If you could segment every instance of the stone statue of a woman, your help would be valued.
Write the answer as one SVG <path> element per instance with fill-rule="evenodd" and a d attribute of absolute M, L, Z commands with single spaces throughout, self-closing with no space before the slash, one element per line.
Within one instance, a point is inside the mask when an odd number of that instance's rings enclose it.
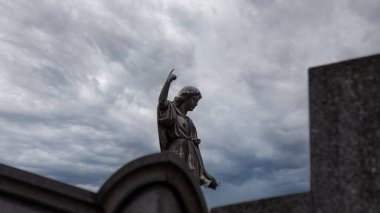
<path fill-rule="evenodd" d="M 177 154 L 188 166 L 194 174 L 196 179 L 199 183 L 201 185 L 215 189 L 218 184 L 214 178 L 205 170 L 199 147 L 201 141 L 197 136 L 197 132 L 195 126 L 192 121 L 187 115 L 187 111 L 193 111 L 197 105 L 202 96 L 198 89 L 191 86 L 187 86 L 181 89 L 178 95 L 174 99 L 174 101 L 167 100 L 169 88 L 172 81 L 176 80 L 176 76 L 172 70 L 169 74 L 160 94 L 158 101 L 157 115 L 159 139 L 161 152 L 167 151 L 171 151 Z"/>

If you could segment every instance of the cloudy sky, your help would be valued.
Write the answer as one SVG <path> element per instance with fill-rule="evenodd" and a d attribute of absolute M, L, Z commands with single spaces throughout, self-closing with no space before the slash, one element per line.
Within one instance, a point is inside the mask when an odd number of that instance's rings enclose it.
<path fill-rule="evenodd" d="M 171 87 L 169 99 L 173 98 L 182 86 L 192 85 L 198 87 L 203 96 L 196 110 L 190 113 L 202 140 L 201 149 L 207 169 L 221 184 L 217 191 L 204 190 L 209 207 L 309 190 L 309 160 L 307 72 L 309 67 L 372 54 L 380 52 L 380 3 L 376 0 L 216 0 L 162 1 L 50 0 L 0 0 L 0 162 L 95 191 L 115 171 L 127 162 L 142 156 L 159 151 L 155 112 L 158 95 L 169 71 L 173 68 L 178 77 Z"/>

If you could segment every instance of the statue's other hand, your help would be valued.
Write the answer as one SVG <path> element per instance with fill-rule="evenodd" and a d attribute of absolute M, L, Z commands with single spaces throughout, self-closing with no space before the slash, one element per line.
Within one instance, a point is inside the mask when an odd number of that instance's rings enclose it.
<path fill-rule="evenodd" d="M 172 69 L 169 74 L 167 78 L 167 82 L 171 83 L 172 81 L 176 80 L 177 76 L 174 74 L 173 73 L 174 69 Z"/>
<path fill-rule="evenodd" d="M 211 182 L 208 187 L 213 189 L 216 190 L 216 189 L 219 185 L 215 179 L 213 178 L 211 181 Z"/>

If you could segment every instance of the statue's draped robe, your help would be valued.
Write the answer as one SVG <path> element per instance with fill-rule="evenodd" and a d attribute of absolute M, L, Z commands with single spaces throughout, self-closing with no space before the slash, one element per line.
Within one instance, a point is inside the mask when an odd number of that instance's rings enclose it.
<path fill-rule="evenodd" d="M 204 167 L 200 152 L 198 147 L 199 139 L 197 138 L 197 134 L 196 129 L 191 119 L 185 115 L 180 112 L 173 102 L 169 101 L 168 102 L 167 108 L 163 110 L 158 107 L 157 112 L 158 129 L 161 152 L 166 151 L 171 151 L 177 153 L 179 157 L 185 161 L 188 166 L 193 172 L 197 181 L 200 181 L 201 176 L 203 176 Z"/>

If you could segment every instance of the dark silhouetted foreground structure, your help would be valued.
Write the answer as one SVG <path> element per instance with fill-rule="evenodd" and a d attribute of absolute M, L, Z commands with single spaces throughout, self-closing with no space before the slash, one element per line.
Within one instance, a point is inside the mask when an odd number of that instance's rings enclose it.
<path fill-rule="evenodd" d="M 0 165 L 0 213 L 57 213 L 61 212 L 84 213 L 150 213 L 173 212 L 206 213 L 207 207 L 204 198 L 198 185 L 192 173 L 174 153 L 166 152 L 168 153 L 150 155 L 136 160 L 129 163 L 113 174 L 97 193 L 94 193 L 43 177 L 3 165 Z"/>
<path fill-rule="evenodd" d="M 302 193 L 214 208 L 211 213 L 356 213 L 360 212 L 371 213 L 379 212 L 380 206 L 380 54 L 362 58 L 309 69 L 311 164 L 311 191 Z M 173 153 L 166 152 L 140 158 L 128 164 L 111 176 L 97 194 L 0 164 L 0 213 L 43 213 L 47 212 L 104 213 L 131 213 L 142 212 L 146 213 L 179 212 L 200 213 L 208 211 L 202 194 L 193 174 L 181 160 Z"/>

